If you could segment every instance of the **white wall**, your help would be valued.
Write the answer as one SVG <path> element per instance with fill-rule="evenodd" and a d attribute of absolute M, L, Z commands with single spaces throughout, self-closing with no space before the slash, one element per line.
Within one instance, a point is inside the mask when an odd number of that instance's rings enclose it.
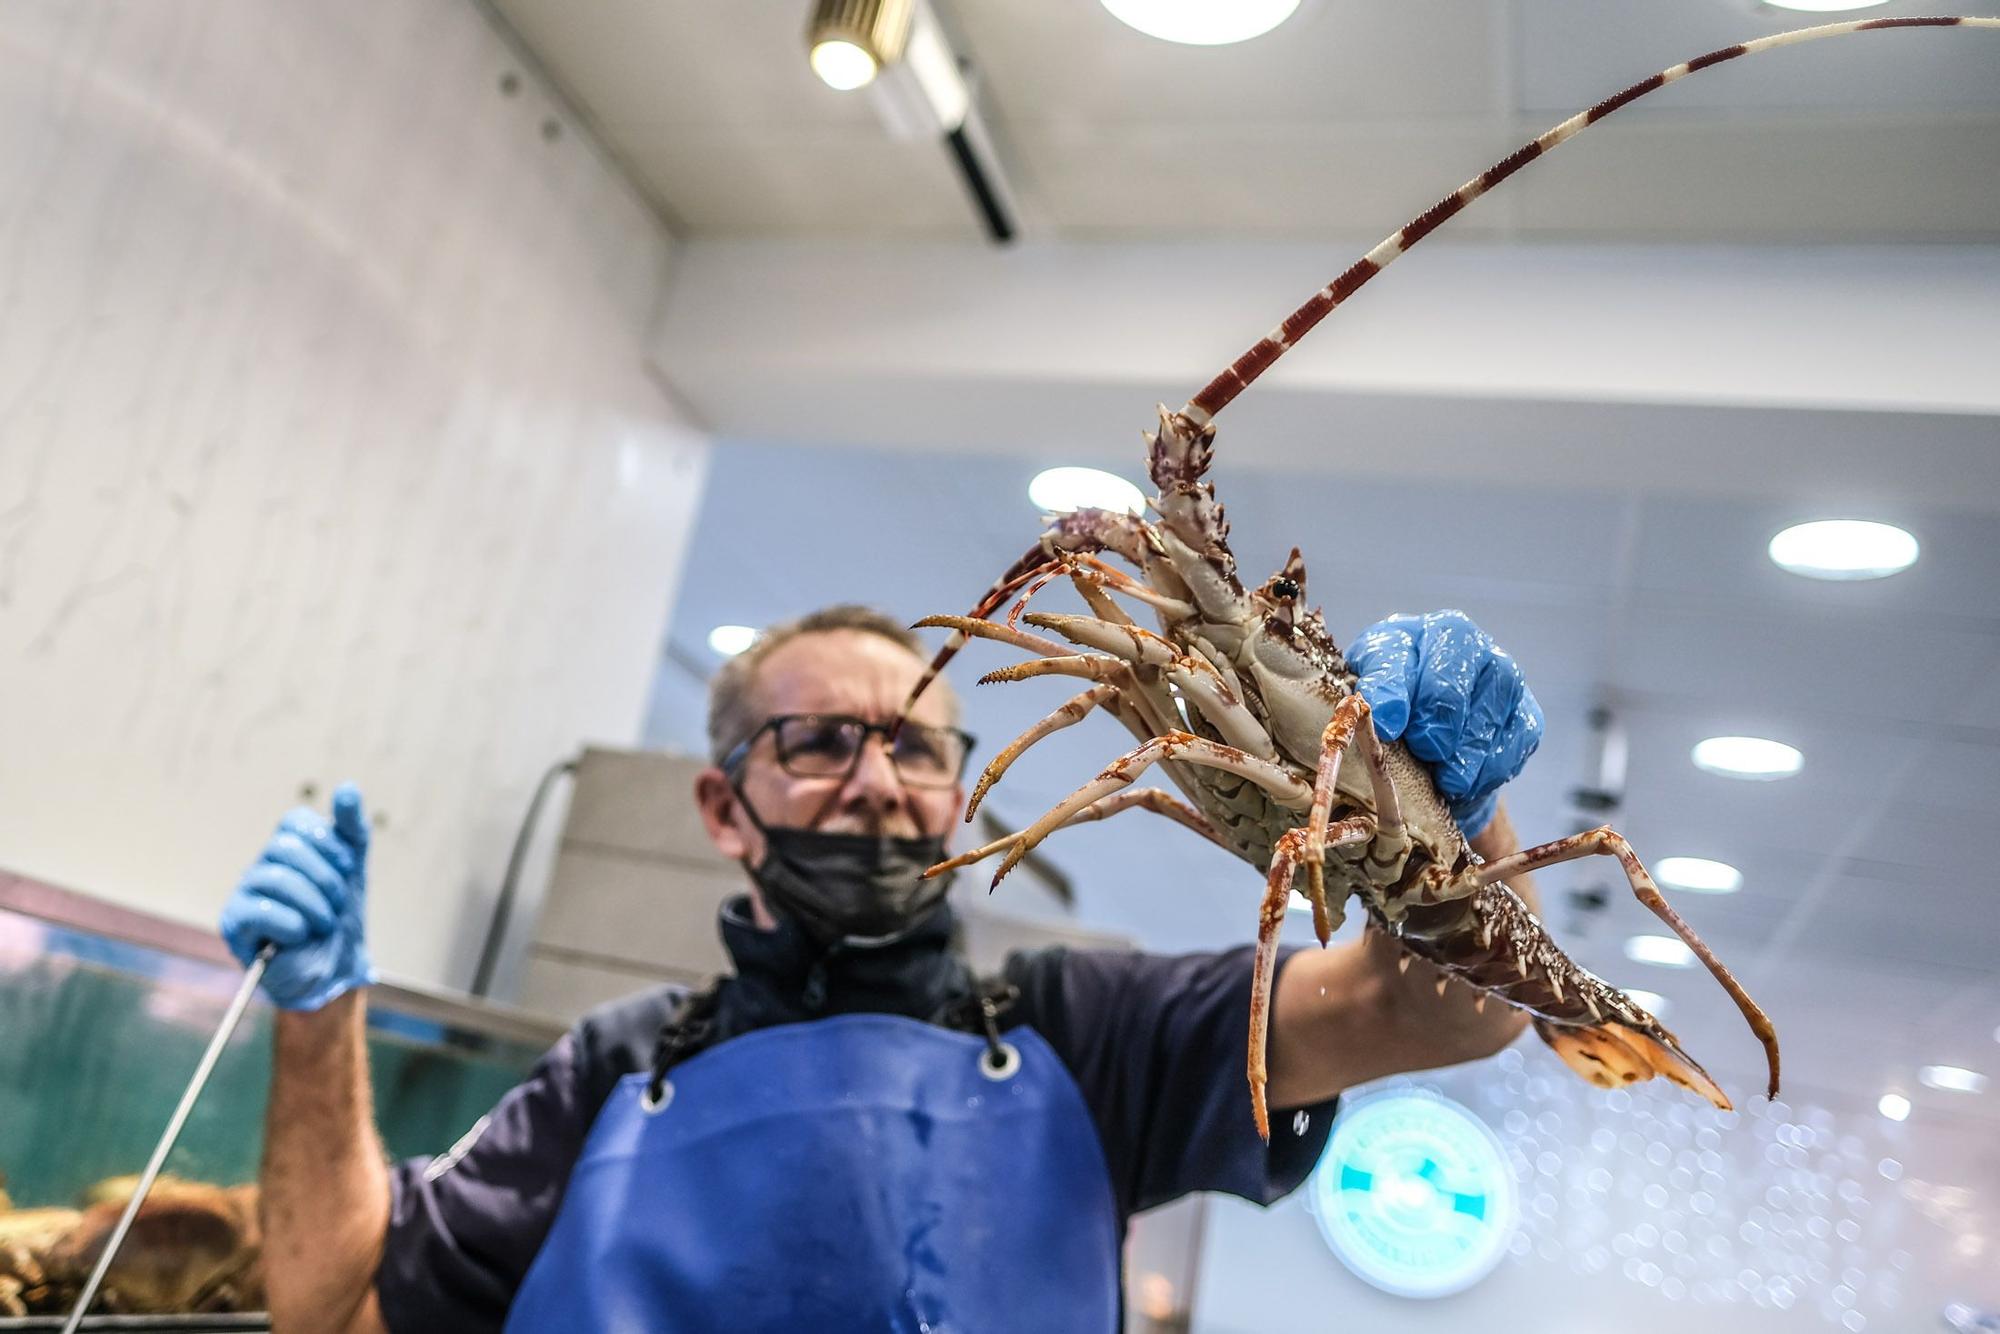
<path fill-rule="evenodd" d="M 465 983 L 510 834 L 540 769 L 584 740 L 634 739 L 708 450 L 642 369 L 643 342 L 669 256 L 667 236 L 614 170 L 468 0 L 13 2 L 0 9 L 0 866 L 192 921 L 211 921 L 235 875 L 300 788 L 356 777 L 382 815 L 370 910 L 378 964 L 408 979 Z"/>

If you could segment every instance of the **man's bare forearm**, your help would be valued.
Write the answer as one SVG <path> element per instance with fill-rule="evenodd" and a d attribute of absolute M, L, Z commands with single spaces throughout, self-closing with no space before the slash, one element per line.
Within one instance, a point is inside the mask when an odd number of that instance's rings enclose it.
<path fill-rule="evenodd" d="M 381 1258 L 389 1212 L 388 1174 L 373 1122 L 365 1040 L 365 993 L 357 988 L 313 1013 L 281 1012 L 276 1027 L 275 1054 L 261 1178 L 266 1279 L 274 1328 L 286 1334 L 362 1334 L 383 1329 L 373 1294 L 373 1278 Z"/>

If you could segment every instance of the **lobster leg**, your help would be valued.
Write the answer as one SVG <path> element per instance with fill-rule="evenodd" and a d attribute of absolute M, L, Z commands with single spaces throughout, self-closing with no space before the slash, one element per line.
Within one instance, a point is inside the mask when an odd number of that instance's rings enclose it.
<path fill-rule="evenodd" d="M 968 801 L 964 818 L 969 824 L 989 790 L 1024 751 L 1043 738 L 1076 723 L 1093 709 L 1117 696 L 1118 686 L 1107 681 L 1078 694 L 1022 733 L 1001 750 L 980 774 Z"/>
<path fill-rule="evenodd" d="M 1007 622 L 1010 626 L 1019 619 L 1029 601 L 1060 574 L 1067 573 L 1083 598 L 1101 618 L 1119 624 L 1132 624 L 1131 620 L 1111 602 L 1106 589 L 1114 590 L 1150 606 L 1170 621 L 1185 620 L 1195 615 L 1193 604 L 1157 591 L 1144 582 L 1089 554 L 1076 553 L 1056 556 L 1050 571 L 1038 577 L 1025 591 L 1008 613 Z"/>
<path fill-rule="evenodd" d="M 1066 820 L 1061 827 L 1066 828 L 1106 819 L 1125 810 L 1140 807 L 1167 817 L 1228 850 L 1228 846 L 1207 819 L 1191 806 L 1158 787 L 1115 792 L 1093 803 Z M 925 870 L 923 878 L 929 878 L 981 860 L 997 852 L 1013 847 L 1026 837 L 1026 831 L 1020 831 L 973 850 L 960 854 Z"/>
<path fill-rule="evenodd" d="M 1132 670 L 1134 680 L 1144 687 L 1141 695 L 1147 707 L 1144 711 L 1153 724 L 1143 729 L 1131 728 L 1142 742 L 1186 721 L 1175 700 L 1162 687 L 1159 669 L 1134 662 Z M 1137 630 L 1136 622 L 1113 600 L 1101 582 L 1094 580 L 1089 570 L 1072 567 L 1070 576 L 1079 596 L 1104 622 Z M 1182 764 L 1169 760 L 1164 766 L 1173 781 L 1189 791 L 1194 780 Z M 1089 557 L 1084 557 L 1106 573 L 1123 578 L 1117 571 Z M 1164 600 L 1174 606 L 1187 608 L 1185 614 L 1192 615 L 1192 608 L 1171 599 Z M 1225 733 L 1225 740 L 1235 740 Z"/>
<path fill-rule="evenodd" d="M 1359 747 L 1369 772 L 1374 807 L 1376 839 L 1369 852 L 1370 882 L 1390 884 L 1399 876 L 1411 845 L 1401 817 L 1399 800 L 1384 761 L 1381 743 L 1373 729 L 1369 706 L 1357 692 L 1341 699 L 1323 733 L 1303 851 L 1308 877 L 1308 897 L 1314 904 L 1316 933 L 1323 946 L 1335 928 L 1324 908 L 1324 859 L 1331 808 L 1335 797 L 1340 766 L 1349 745 L 1359 736 Z"/>
<path fill-rule="evenodd" d="M 1178 598 L 1186 594 L 1187 587 L 1166 557 L 1158 534 L 1138 515 L 1082 508 L 1054 519 L 1036 544 L 999 577 L 968 613 L 968 619 L 985 620 L 1019 589 L 1051 571 L 1061 569 L 1069 558 L 1110 549 L 1132 562 L 1165 597 Z M 957 627 L 913 688 L 899 715 L 898 723 L 968 641 L 971 632 Z"/>
<path fill-rule="evenodd" d="M 1592 855 L 1614 856 L 1621 863 L 1635 896 L 1674 930 L 1711 972 L 1736 1004 L 1765 1050 L 1768 1068 L 1768 1097 L 1775 1098 L 1779 1089 L 1780 1057 L 1775 1029 L 1767 1015 L 1693 930 L 1666 901 L 1628 841 L 1606 826 L 1511 854 L 1478 868 L 1480 884 L 1489 884 L 1525 872 Z"/>
<path fill-rule="evenodd" d="M 1077 812 L 1105 796 L 1130 785 L 1141 772 L 1158 762 L 1173 760 L 1234 773 L 1268 791 L 1279 804 L 1296 808 L 1310 804 L 1310 789 L 1278 765 L 1216 742 L 1182 731 L 1168 731 L 1115 760 L 1098 775 L 1035 821 L 1008 853 L 992 879 L 994 886 L 1034 847 Z M 1037 667 L 1063 660 L 1051 659 L 1019 666 Z M 1090 662 L 1110 662 L 1116 660 L 1089 658 Z"/>
<path fill-rule="evenodd" d="M 1038 613 L 1025 618 L 1034 626 L 1053 630 L 1076 643 L 1102 650 L 1140 666 L 1156 668 L 1189 697 L 1227 743 L 1264 759 L 1274 758 L 1277 753 L 1267 731 L 1228 688 L 1217 669 L 1206 658 L 1185 654 L 1168 640 L 1131 623 L 1077 616 Z"/>
<path fill-rule="evenodd" d="M 975 617 L 947 615 L 932 615 L 915 622 L 913 628 L 951 628 L 961 636 L 990 639 L 1024 649 L 1045 657 L 1070 656 L 1067 648 L 1050 640 Z"/>
<path fill-rule="evenodd" d="M 1259 1135 L 1268 1143 L 1269 1127 L 1265 1090 L 1267 1082 L 1267 1042 L 1279 933 L 1287 912 L 1297 864 L 1313 841 L 1306 828 L 1300 826 L 1282 834 L 1275 845 L 1260 914 L 1251 999 L 1247 1073 L 1252 1095 L 1253 1114 Z M 1370 838 L 1375 829 L 1375 821 L 1364 816 L 1338 822 L 1323 829 L 1322 842 L 1333 847 Z M 1325 910 L 1323 899 L 1314 903 L 1316 923 Z"/>

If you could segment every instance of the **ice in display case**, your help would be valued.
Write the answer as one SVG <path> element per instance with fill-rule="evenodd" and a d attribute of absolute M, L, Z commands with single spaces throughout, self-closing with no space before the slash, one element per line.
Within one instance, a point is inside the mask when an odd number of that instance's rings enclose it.
<path fill-rule="evenodd" d="M 86 1273 L 239 983 L 241 971 L 210 934 L 0 872 L 0 1279 L 0 1330 L 57 1328 Z M 259 1305 L 254 1194 L 270 1065 L 273 1011 L 259 998 L 234 1033 L 116 1264 L 89 1328 L 258 1329 L 262 1319 L 226 1314 Z M 521 1077 L 562 1031 L 556 1023 L 499 1007 L 383 984 L 370 992 L 368 1040 L 377 1124 L 390 1156 L 443 1153 Z M 119 1306 L 147 1316 L 111 1320 Z"/>

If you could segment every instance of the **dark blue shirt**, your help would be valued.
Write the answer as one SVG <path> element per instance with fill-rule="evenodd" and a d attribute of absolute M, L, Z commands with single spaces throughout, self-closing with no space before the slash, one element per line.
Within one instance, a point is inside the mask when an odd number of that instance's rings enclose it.
<path fill-rule="evenodd" d="M 1217 1191 L 1268 1204 L 1300 1185 L 1320 1153 L 1331 1125 L 1334 1102 L 1275 1116 L 1269 1147 L 1254 1133 L 1244 1070 L 1253 952 L 1246 948 L 1174 957 L 1054 948 L 1012 955 L 1003 975 L 1020 993 L 1002 1024 L 1031 1026 L 1049 1042 L 1076 1080 L 1099 1133 L 1121 1219 L 1193 1192 Z M 543 1057 L 534 1070 L 447 1154 L 392 1167 L 392 1207 L 385 1256 L 375 1281 L 384 1318 L 391 1331 L 497 1329 L 557 1214 L 570 1171 L 600 1108 L 622 1076 L 650 1068 L 657 1035 L 684 992 L 659 987 L 592 1012 Z M 733 904 L 723 913 L 723 931 L 738 970 L 720 992 L 719 1039 L 756 1027 L 862 1009 L 931 1018 L 970 980 L 945 947 L 949 924 L 890 959 L 847 960 L 808 985 L 809 955 L 794 935 L 753 931 Z M 801 1014 L 801 989 L 816 1002 Z"/>

